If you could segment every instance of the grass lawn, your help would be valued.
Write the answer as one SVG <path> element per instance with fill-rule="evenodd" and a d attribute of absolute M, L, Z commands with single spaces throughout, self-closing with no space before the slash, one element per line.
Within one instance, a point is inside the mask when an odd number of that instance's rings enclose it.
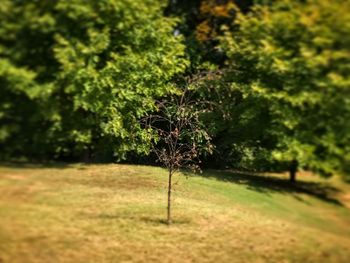
<path fill-rule="evenodd" d="M 166 215 L 166 171 L 154 167 L 123 165 L 56 165 L 49 167 L 34 165 L 16 165 L 2 164 L 0 168 L 0 263 L 64 262 L 234 262 L 350 262 L 350 187 L 336 178 L 327 181 L 307 174 L 301 174 L 299 183 L 294 188 L 288 184 L 285 175 L 264 176 L 214 171 L 206 171 L 202 176 L 185 177 L 176 174 L 173 198 L 173 225 L 167 226 L 164 222 Z"/>

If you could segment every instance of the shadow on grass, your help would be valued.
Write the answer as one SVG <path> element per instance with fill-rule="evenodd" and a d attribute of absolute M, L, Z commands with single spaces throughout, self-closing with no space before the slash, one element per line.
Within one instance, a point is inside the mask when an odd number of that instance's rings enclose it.
<path fill-rule="evenodd" d="M 93 218 L 96 218 L 106 220 L 115 220 L 122 219 L 126 220 L 139 221 L 150 224 L 159 225 L 159 224 L 164 225 L 168 225 L 167 221 L 165 218 L 155 217 L 144 215 L 144 216 L 116 214 L 100 214 Z M 192 222 L 188 219 L 185 219 L 181 218 L 181 219 L 174 218 L 171 225 L 180 225 L 189 224 Z"/>
<path fill-rule="evenodd" d="M 54 162 L 32 162 L 12 161 L 2 161 L 4 162 L 0 162 L 0 166 L 5 167 L 11 168 L 26 169 L 37 169 L 48 168 L 63 169 L 71 167 L 75 164 L 74 163 Z"/>
<path fill-rule="evenodd" d="M 209 178 L 214 178 L 221 181 L 235 183 L 235 184 L 246 185 L 248 189 L 263 193 L 278 193 L 289 194 L 298 200 L 307 203 L 306 201 L 301 198 L 298 194 L 306 194 L 326 202 L 340 206 L 344 206 L 341 202 L 333 197 L 336 193 L 340 193 L 342 191 L 337 188 L 326 183 L 316 182 L 308 182 L 300 180 L 293 184 L 289 182 L 289 180 L 281 178 L 259 174 L 254 174 L 242 172 L 216 171 L 205 171 L 201 176 Z"/>
<path fill-rule="evenodd" d="M 340 201 L 333 197 L 336 194 L 341 192 L 341 190 L 326 183 L 318 182 L 308 182 L 299 180 L 294 184 L 290 183 L 288 180 L 276 177 L 259 174 L 255 174 L 243 172 L 217 171 L 218 170 L 207 170 L 200 176 L 210 178 L 215 178 L 218 180 L 237 184 L 246 185 L 248 189 L 263 193 L 272 193 L 277 192 L 291 195 L 298 200 L 307 203 L 299 194 L 306 194 L 314 197 L 326 202 L 334 204 L 334 205 L 343 206 L 343 205 Z M 100 163 L 83 164 L 77 167 L 75 163 L 54 162 L 34 163 L 23 162 L 19 161 L 18 162 L 12 161 L 10 162 L 0 162 L 0 165 L 4 167 L 24 169 L 40 169 L 45 168 L 64 169 L 74 167 L 76 167 L 80 170 L 85 170 L 90 165 L 105 165 Z M 191 172 L 183 171 L 184 175 L 191 176 Z"/>
<path fill-rule="evenodd" d="M 77 168 L 79 170 L 86 170 L 91 166 L 103 166 L 107 164 L 105 163 L 96 163 L 92 162 L 88 163 L 80 162 L 61 162 L 55 161 L 39 162 L 17 161 L 0 161 L 0 166 L 5 167 L 11 168 L 26 169 L 41 169 L 45 168 L 56 169 Z"/>

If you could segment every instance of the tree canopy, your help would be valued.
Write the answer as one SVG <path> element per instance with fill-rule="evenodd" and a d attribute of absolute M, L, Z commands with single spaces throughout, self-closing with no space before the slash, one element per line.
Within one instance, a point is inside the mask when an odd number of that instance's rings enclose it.
<path fill-rule="evenodd" d="M 347 14 L 350 10 L 350 4 L 346 1 L 325 1 L 300 2 L 296 1 L 281 1 L 270 6 L 258 5 L 247 15 L 240 14 L 234 23 L 238 29 L 234 31 L 228 30 L 221 40 L 221 46 L 225 51 L 228 57 L 227 63 L 228 71 L 225 78 L 230 78 L 232 90 L 238 90 L 247 103 L 254 99 L 256 106 L 248 107 L 245 112 L 252 115 L 255 123 L 257 116 L 265 113 L 266 117 L 257 119 L 266 123 L 255 128 L 263 130 L 263 137 L 268 136 L 274 143 L 273 148 L 270 152 L 271 159 L 283 162 L 298 163 L 300 167 L 313 170 L 325 175 L 330 175 L 345 168 L 347 149 L 349 142 L 349 125 L 350 109 L 349 105 L 350 63 L 350 18 Z"/>
<path fill-rule="evenodd" d="M 1 26 L 0 33 L 0 80 L 2 84 L 1 109 L 1 133 L 0 141 L 10 153 L 26 153 L 35 154 L 44 149 L 52 154 L 62 155 L 75 155 L 85 151 L 108 151 L 120 158 L 129 150 L 142 151 L 142 143 L 132 140 L 138 133 L 137 119 L 154 108 L 154 99 L 172 92 L 173 87 L 170 81 L 175 75 L 183 72 L 188 62 L 185 55 L 181 37 L 173 34 L 177 19 L 163 16 L 164 1 L 146 1 L 116 0 L 86 2 L 81 0 L 33 1 L 10 1 L 3 1 L 0 11 Z"/>

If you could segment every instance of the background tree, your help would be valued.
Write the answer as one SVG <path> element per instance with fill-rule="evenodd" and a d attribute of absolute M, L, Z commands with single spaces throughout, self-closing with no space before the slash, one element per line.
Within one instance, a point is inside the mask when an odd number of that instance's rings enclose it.
<path fill-rule="evenodd" d="M 244 97 L 240 89 L 232 84 L 232 71 L 223 68 L 219 70 L 212 70 L 207 73 L 198 84 L 198 90 L 199 96 L 205 98 L 216 105 L 205 117 L 204 121 L 207 128 L 212 137 L 212 141 L 215 146 L 215 150 L 212 155 L 206 157 L 205 162 L 208 167 L 223 168 L 232 168 L 240 170 L 253 171 L 267 171 L 271 166 L 270 151 L 274 149 L 275 139 L 266 132 L 271 118 L 266 105 L 256 98 L 252 97 Z"/>
<path fill-rule="evenodd" d="M 237 10 L 241 10 L 243 12 L 247 12 L 253 4 L 254 0 L 170 0 L 166 12 L 169 15 L 174 15 L 181 18 L 181 23 L 178 24 L 177 31 L 185 36 L 186 51 L 190 58 L 191 65 L 188 69 L 189 75 L 196 74 L 201 71 L 198 67 L 202 67 L 203 63 L 209 62 L 213 64 L 222 66 L 224 59 L 224 54 L 218 47 L 218 37 L 222 36 L 223 32 L 220 28 L 224 25 L 230 26 L 232 21 L 236 16 Z"/>
<path fill-rule="evenodd" d="M 199 170 L 199 155 L 208 152 L 212 152 L 211 139 L 200 119 L 201 115 L 207 111 L 205 102 L 191 99 L 190 91 L 186 88 L 181 95 L 166 100 L 160 101 L 157 105 L 157 111 L 152 115 L 148 116 L 142 120 L 145 130 L 145 135 L 152 144 L 151 151 L 157 156 L 157 160 L 167 168 L 168 172 L 168 185 L 167 208 L 167 223 L 172 224 L 171 207 L 172 179 L 175 172 L 182 168 L 189 168 L 193 171 Z"/>
<path fill-rule="evenodd" d="M 232 90 L 237 90 L 245 101 L 255 101 L 255 105 L 246 110 L 244 114 L 249 113 L 254 118 L 264 112 L 266 117 L 260 128 L 263 132 L 263 136 L 275 143 L 270 158 L 290 169 L 291 181 L 295 181 L 295 175 L 298 167 L 308 169 L 326 175 L 343 172 L 346 161 L 346 148 L 349 144 L 350 90 L 350 18 L 347 14 L 350 10 L 350 3 L 346 1 L 325 1 L 280 1 L 268 6 L 256 5 L 248 15 L 239 14 L 239 18 L 235 20 L 235 31 L 229 30 L 222 39 L 222 47 L 228 55 L 226 80 L 230 80 Z"/>
<path fill-rule="evenodd" d="M 216 149 L 213 154 L 205 158 L 205 165 L 209 167 L 223 168 L 232 167 L 237 169 L 258 170 L 264 169 L 270 165 L 266 160 L 268 148 L 273 144 L 269 136 L 262 136 L 263 129 L 257 128 L 267 122 L 263 119 L 268 117 L 265 111 L 261 111 L 260 117 L 247 110 L 257 106 L 253 99 L 243 100 L 241 93 L 228 87 L 227 83 L 218 77 L 225 69 L 225 63 L 226 54 L 220 46 L 220 38 L 225 32 L 223 26 L 227 26 L 231 30 L 235 30 L 236 26 L 233 22 L 239 12 L 246 13 L 254 6 L 254 1 L 226 0 L 206 0 L 186 1 L 178 0 L 171 1 L 167 11 L 182 17 L 182 23 L 178 26 L 178 30 L 185 35 L 187 49 L 191 62 L 188 72 L 196 74 L 206 72 L 198 85 L 197 95 L 206 101 L 210 101 L 217 105 L 210 114 L 206 114 L 205 121 Z"/>
<path fill-rule="evenodd" d="M 140 1 L 122 0 L 95 1 L 89 2 L 81 0 L 34 1 L 11 1 L 5 0 L 1 2 L 0 15 L 1 23 L 0 32 L 0 82 L 2 86 L 2 95 L 0 99 L 0 142 L 3 154 L 59 157 L 66 156 L 73 159 L 83 155 L 88 159 L 98 159 L 106 153 L 111 160 L 123 158 L 128 151 L 143 152 L 143 144 L 131 138 L 139 129 L 137 119 L 153 109 L 155 100 L 171 93 L 174 88 L 169 82 L 176 75 L 183 72 L 188 64 L 185 54 L 181 36 L 175 36 L 174 31 L 177 19 L 164 17 L 163 12 L 166 2 L 159 0 Z"/>

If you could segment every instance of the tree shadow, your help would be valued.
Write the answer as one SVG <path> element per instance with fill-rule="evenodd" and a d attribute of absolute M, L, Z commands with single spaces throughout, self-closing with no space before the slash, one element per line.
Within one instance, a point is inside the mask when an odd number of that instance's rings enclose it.
<path fill-rule="evenodd" d="M 143 222 L 147 224 L 156 225 L 168 225 L 167 221 L 164 217 L 145 215 L 138 215 L 118 214 L 110 214 L 102 213 L 93 217 L 94 219 L 111 220 L 115 220 L 122 219 L 126 220 L 139 221 Z M 176 218 L 172 220 L 172 224 L 170 225 L 183 225 L 191 223 L 192 222 L 188 219 L 180 218 Z"/>
<path fill-rule="evenodd" d="M 72 167 L 74 164 L 75 163 L 57 162 L 37 162 L 17 161 L 1 161 L 0 164 L 0 166 L 9 168 L 26 169 L 39 169 L 46 168 L 63 169 Z"/>
<path fill-rule="evenodd" d="M 319 182 L 302 181 L 300 180 L 295 183 L 291 183 L 286 179 L 261 174 L 257 174 L 242 172 L 218 171 L 206 171 L 200 176 L 210 178 L 214 178 L 218 180 L 247 186 L 247 188 L 261 193 L 282 193 L 291 195 L 298 200 L 308 204 L 299 194 L 305 194 L 335 205 L 344 206 L 338 199 L 334 198 L 334 195 L 342 192 L 339 188 L 334 187 L 327 183 Z"/>
<path fill-rule="evenodd" d="M 93 162 L 86 163 L 82 162 L 76 162 L 46 161 L 42 161 L 38 162 L 32 161 L 31 162 L 27 161 L 0 161 L 0 166 L 9 168 L 28 169 L 40 169 L 47 168 L 58 169 L 75 168 L 79 170 L 86 170 L 91 166 L 103 166 L 107 163 Z"/>

